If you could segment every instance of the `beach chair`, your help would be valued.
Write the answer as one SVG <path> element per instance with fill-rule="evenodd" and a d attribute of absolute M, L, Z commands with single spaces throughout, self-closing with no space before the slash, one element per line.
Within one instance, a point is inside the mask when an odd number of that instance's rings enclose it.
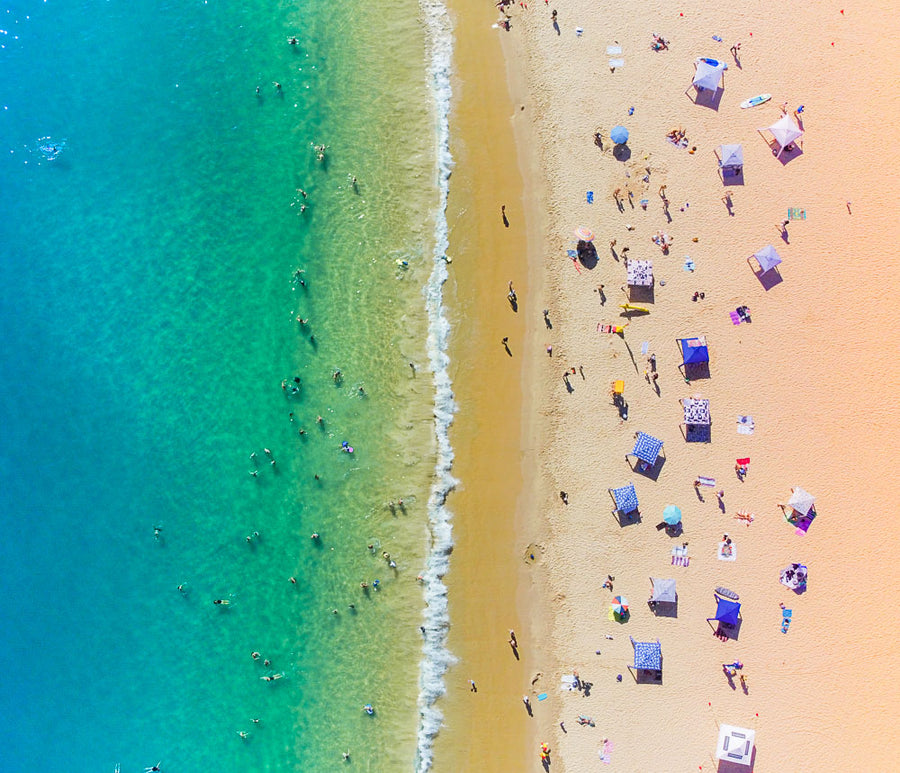
<path fill-rule="evenodd" d="M 611 383 L 610 391 L 610 395 L 614 398 L 624 395 L 624 380 L 620 380 L 616 380 Z"/>

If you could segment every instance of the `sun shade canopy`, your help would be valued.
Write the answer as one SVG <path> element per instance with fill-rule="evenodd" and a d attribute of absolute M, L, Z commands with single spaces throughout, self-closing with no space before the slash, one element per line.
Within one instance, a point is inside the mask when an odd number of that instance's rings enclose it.
<path fill-rule="evenodd" d="M 713 91 L 717 90 L 720 84 L 725 67 L 724 63 L 718 63 L 714 65 L 700 59 L 696 64 L 696 71 L 692 83 L 692 85 L 701 89 L 707 89 Z"/>
<path fill-rule="evenodd" d="M 709 400 L 696 398 L 686 398 L 682 401 L 684 412 L 684 423 L 688 425 L 709 425 L 711 421 L 709 404 Z"/>
<path fill-rule="evenodd" d="M 764 273 L 772 269 L 781 263 L 782 259 L 773 246 L 768 245 L 754 254 L 753 257 L 759 264 L 761 273 Z"/>
<path fill-rule="evenodd" d="M 738 144 L 728 144 L 726 145 L 721 145 L 719 149 L 720 157 L 720 167 L 727 168 L 740 167 L 744 165 L 742 145 Z"/>
<path fill-rule="evenodd" d="M 716 613 L 713 619 L 724 623 L 728 625 L 736 625 L 739 620 L 741 605 L 740 603 L 728 599 L 717 597 L 717 608 Z"/>
<path fill-rule="evenodd" d="M 655 602 L 664 602 L 675 603 L 677 600 L 676 587 L 676 581 L 672 579 L 651 578 L 652 586 L 652 591 L 650 601 Z"/>
<path fill-rule="evenodd" d="M 717 748 L 717 759 L 723 760 L 746 766 L 751 765 L 756 731 L 722 724 L 720 730 Z"/>
<path fill-rule="evenodd" d="M 639 669 L 655 671 L 661 671 L 661 663 L 662 659 L 661 650 L 661 646 L 658 640 L 655 642 L 636 642 L 632 636 L 631 640 L 634 650 L 634 668 Z"/>
<path fill-rule="evenodd" d="M 813 506 L 815 501 L 815 497 L 799 487 L 795 487 L 788 503 L 789 508 L 790 507 L 802 516 L 808 515 Z"/>
<path fill-rule="evenodd" d="M 632 454 L 640 460 L 650 465 L 654 465 L 657 460 L 663 445 L 662 441 L 654 437 L 642 432 L 638 432 L 635 445 Z"/>
<path fill-rule="evenodd" d="M 653 263 L 649 260 L 629 260 L 627 264 L 627 284 L 633 286 L 644 286 L 651 287 L 653 284 Z"/>
<path fill-rule="evenodd" d="M 704 363 L 709 362 L 709 355 L 705 337 L 681 338 L 680 340 L 683 356 L 683 364 Z"/>
<path fill-rule="evenodd" d="M 638 501 L 635 489 L 633 483 L 630 483 L 625 486 L 617 488 L 611 489 L 616 508 L 623 513 L 628 513 L 638 509 Z"/>

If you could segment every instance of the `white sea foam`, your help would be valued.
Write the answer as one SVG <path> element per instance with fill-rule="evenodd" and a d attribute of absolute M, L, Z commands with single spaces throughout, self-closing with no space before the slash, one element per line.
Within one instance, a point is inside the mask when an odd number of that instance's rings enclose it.
<path fill-rule="evenodd" d="M 442 579 L 448 569 L 453 542 L 451 521 L 452 515 L 446 506 L 446 498 L 457 482 L 451 473 L 454 455 L 449 439 L 449 430 L 456 408 L 448 368 L 449 362 L 448 349 L 450 326 L 445 313 L 442 288 L 448 276 L 447 255 L 449 244 L 446 212 L 449 183 L 453 163 L 449 145 L 449 118 L 451 94 L 452 28 L 447 8 L 438 0 L 420 0 L 428 36 L 429 67 L 428 73 L 435 102 L 437 171 L 439 194 L 434 230 L 433 268 L 425 289 L 428 324 L 428 351 L 435 389 L 434 415 L 437 450 L 434 476 L 428 503 L 428 510 L 432 543 L 423 575 L 426 606 L 425 612 L 423 657 L 420 664 L 419 721 L 415 770 L 424 773 L 432 768 L 434 739 L 442 724 L 442 713 L 435 704 L 445 692 L 444 675 L 455 659 L 445 644 L 450 623 L 446 588 Z"/>

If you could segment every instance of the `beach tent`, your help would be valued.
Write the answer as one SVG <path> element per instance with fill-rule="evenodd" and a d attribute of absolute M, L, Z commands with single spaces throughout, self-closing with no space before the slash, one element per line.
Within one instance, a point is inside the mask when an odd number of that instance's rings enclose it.
<path fill-rule="evenodd" d="M 630 637 L 634 652 L 634 669 L 660 672 L 662 669 L 662 661 L 661 646 L 658 639 L 654 642 L 636 642 L 633 637 Z"/>
<path fill-rule="evenodd" d="M 720 728 L 716 754 L 717 759 L 730 762 L 744 766 L 751 766 L 755 739 L 755 731 L 723 724 Z"/>
<path fill-rule="evenodd" d="M 662 441 L 654 437 L 642 432 L 638 432 L 636 436 L 636 440 L 634 448 L 630 455 L 635 457 L 648 465 L 652 466 L 656 463 L 663 445 Z"/>
<path fill-rule="evenodd" d="M 683 365 L 709 362 L 709 353 L 705 337 L 695 337 L 679 339 L 681 345 L 683 357 Z"/>
<path fill-rule="evenodd" d="M 763 274 L 771 270 L 783 261 L 780 256 L 772 245 L 768 245 L 748 258 L 748 263 L 752 260 L 756 262 L 758 266 L 758 273 Z"/>
<path fill-rule="evenodd" d="M 738 176 L 742 174 L 743 168 L 743 154 L 742 145 L 738 144 L 723 144 L 718 148 L 719 166 L 723 177 Z"/>
<path fill-rule="evenodd" d="M 780 577 L 780 581 L 782 585 L 799 593 L 805 591 L 808 577 L 808 568 L 804 565 L 794 563 L 782 570 Z"/>
<path fill-rule="evenodd" d="M 651 596 L 649 600 L 650 604 L 657 603 L 677 603 L 676 582 L 674 579 L 663 579 L 651 577 L 652 589 Z"/>
<path fill-rule="evenodd" d="M 716 596 L 717 608 L 715 616 L 706 619 L 713 620 L 723 623 L 727 626 L 733 626 L 737 625 L 740 619 L 740 615 L 741 603 Z"/>
<path fill-rule="evenodd" d="M 614 488 L 609 490 L 614 500 L 616 510 L 624 514 L 627 514 L 638 509 L 638 500 L 633 483 L 630 483 L 625 486 Z"/>
<path fill-rule="evenodd" d="M 653 263 L 649 260 L 628 260 L 626 265 L 627 275 L 627 284 L 631 286 L 638 286 L 653 287 Z"/>
<path fill-rule="evenodd" d="M 768 127 L 757 130 L 770 145 L 773 144 L 769 140 L 764 132 L 768 132 L 778 149 L 773 151 L 777 157 L 781 155 L 785 148 L 803 135 L 803 131 L 798 126 L 790 115 L 786 114 L 775 123 Z"/>
<path fill-rule="evenodd" d="M 714 65 L 702 59 L 695 62 L 696 70 L 693 78 L 692 85 L 698 89 L 698 91 L 705 90 L 715 91 L 719 88 L 725 68 L 725 64 L 719 61 Z"/>
<path fill-rule="evenodd" d="M 815 497 L 799 487 L 792 488 L 792 495 L 786 506 L 794 510 L 798 517 L 803 517 L 808 515 L 813 508 Z"/>
<path fill-rule="evenodd" d="M 684 425 L 711 425 L 711 420 L 709 404 L 709 400 L 697 398 L 683 398 L 682 402 L 684 413 Z"/>

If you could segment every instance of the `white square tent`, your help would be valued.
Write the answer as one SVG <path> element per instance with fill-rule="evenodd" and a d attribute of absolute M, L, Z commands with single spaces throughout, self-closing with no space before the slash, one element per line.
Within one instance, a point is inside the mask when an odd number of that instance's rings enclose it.
<path fill-rule="evenodd" d="M 757 274 L 763 274 L 771 270 L 781 263 L 782 259 L 772 245 L 768 245 L 749 257 L 748 262 L 753 268 L 753 264 L 749 261 L 754 261 L 758 266 Z"/>
<path fill-rule="evenodd" d="M 719 168 L 723 177 L 735 177 L 740 176 L 743 172 L 743 154 L 742 145 L 738 144 L 724 144 L 718 147 L 717 153 L 719 164 Z"/>
<path fill-rule="evenodd" d="M 721 724 L 716 755 L 718 759 L 745 766 L 751 766 L 755 739 L 755 731 L 728 725 Z"/>
<path fill-rule="evenodd" d="M 653 263 L 649 260 L 635 260 L 629 259 L 626 264 L 627 276 L 627 283 L 629 286 L 648 287 L 652 287 L 654 282 L 653 277 Z"/>
<path fill-rule="evenodd" d="M 708 90 L 714 92 L 719 88 L 725 68 L 725 64 L 721 62 L 717 62 L 713 64 L 703 59 L 699 59 L 695 62 L 696 70 L 691 84 L 699 91 Z"/>
<path fill-rule="evenodd" d="M 772 143 L 768 138 L 764 132 L 768 132 L 778 147 L 776 151 L 773 147 L 773 154 L 779 157 L 786 147 L 803 136 L 803 132 L 790 116 L 786 114 L 775 123 L 768 127 L 759 129 L 758 131 L 771 147 Z"/>

